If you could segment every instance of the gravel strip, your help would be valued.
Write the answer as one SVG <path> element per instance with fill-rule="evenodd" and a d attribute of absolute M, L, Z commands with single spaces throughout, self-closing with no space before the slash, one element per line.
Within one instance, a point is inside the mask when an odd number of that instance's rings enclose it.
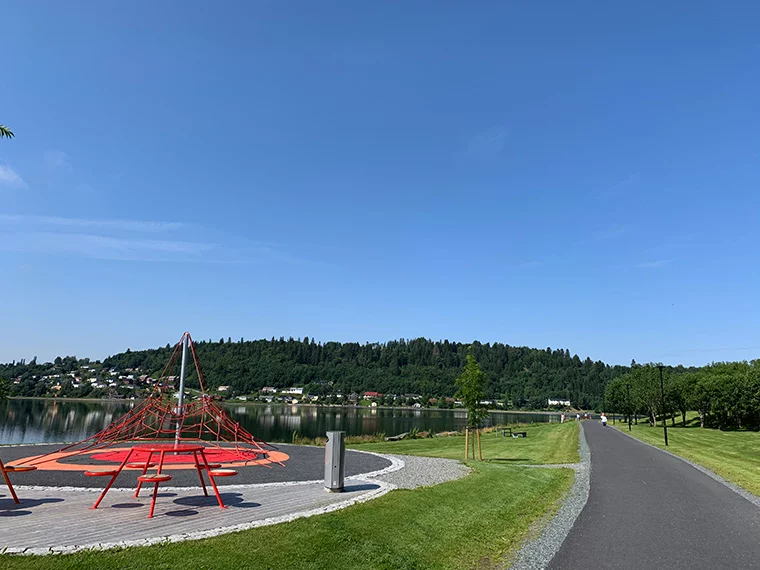
<path fill-rule="evenodd" d="M 406 465 L 402 469 L 374 477 L 380 480 L 394 485 L 399 488 L 408 489 L 434 485 L 454 480 L 469 474 L 470 469 L 457 460 L 403 455 L 390 455 L 388 456 L 402 461 Z"/>
<path fill-rule="evenodd" d="M 721 476 L 707 468 L 697 463 L 647 442 L 637 438 L 623 430 L 617 430 L 638 442 L 649 446 L 678 459 L 686 463 L 720 483 L 724 485 L 755 505 L 760 507 L 760 498 L 752 493 L 725 479 Z"/>
<path fill-rule="evenodd" d="M 516 570 L 536 570 L 546 568 L 561 546 L 587 502 L 590 488 L 591 456 L 581 423 L 579 439 L 580 464 L 570 464 L 557 466 L 573 468 L 576 473 L 575 480 L 564 503 L 557 513 L 548 523 L 537 538 L 526 543 L 517 555 L 511 569 Z"/>

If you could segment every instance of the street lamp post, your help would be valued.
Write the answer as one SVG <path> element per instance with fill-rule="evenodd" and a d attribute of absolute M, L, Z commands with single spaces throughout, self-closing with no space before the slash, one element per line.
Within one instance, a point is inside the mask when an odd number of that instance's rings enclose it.
<path fill-rule="evenodd" d="M 660 380 L 661 387 L 662 409 L 663 419 L 664 437 L 665 445 L 668 446 L 667 424 L 665 414 L 665 399 L 664 388 L 663 375 L 662 371 L 663 367 L 662 365 L 658 365 Z"/>
<path fill-rule="evenodd" d="M 627 387 L 627 405 L 628 419 L 628 423 L 629 433 L 631 430 L 631 411 L 630 390 L 630 381 L 628 381 L 626 385 Z"/>

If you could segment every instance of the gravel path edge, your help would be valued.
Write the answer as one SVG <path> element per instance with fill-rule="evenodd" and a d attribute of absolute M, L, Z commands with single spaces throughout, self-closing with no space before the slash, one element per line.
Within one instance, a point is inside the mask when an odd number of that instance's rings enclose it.
<path fill-rule="evenodd" d="M 582 422 L 579 431 L 579 447 L 580 463 L 560 465 L 556 467 L 574 468 L 575 472 L 575 479 L 559 510 L 544 527 L 537 538 L 528 540 L 522 547 L 515 557 L 511 567 L 512 570 L 537 570 L 546 568 L 560 548 L 587 502 L 590 490 L 591 454 L 585 436 Z"/>

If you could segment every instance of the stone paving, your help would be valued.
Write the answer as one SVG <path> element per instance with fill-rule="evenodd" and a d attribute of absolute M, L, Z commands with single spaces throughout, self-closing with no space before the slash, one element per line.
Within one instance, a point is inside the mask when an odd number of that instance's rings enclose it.
<path fill-rule="evenodd" d="M 174 487 L 159 488 L 154 519 L 146 519 L 151 501 L 149 493 L 143 492 L 139 498 L 134 498 L 131 489 L 111 489 L 97 510 L 89 509 L 99 495 L 96 489 L 51 488 L 47 490 L 17 487 L 22 504 L 15 504 L 7 492 L 0 497 L 0 522 L 3 528 L 0 538 L 0 550 L 9 553 L 43 554 L 53 552 L 68 552 L 90 548 L 104 548 L 201 538 L 327 512 L 379 496 L 391 490 L 393 486 L 383 481 L 347 480 L 344 493 L 328 493 L 321 482 L 278 483 L 255 485 L 225 486 L 220 493 L 228 509 L 221 509 L 212 493 L 206 498 L 198 488 L 183 489 Z"/>
<path fill-rule="evenodd" d="M 220 509 L 212 490 L 206 498 L 198 486 L 160 486 L 153 519 L 148 519 L 151 489 L 145 489 L 139 498 L 133 498 L 134 488 L 111 488 L 97 510 L 90 509 L 103 488 L 71 486 L 72 476 L 61 477 L 57 485 L 22 485 L 22 476 L 14 477 L 14 486 L 22 502 L 15 504 L 4 486 L 0 485 L 0 551 L 12 554 L 44 554 L 151 544 L 205 538 L 325 513 L 378 497 L 400 486 L 410 488 L 438 483 L 464 476 L 469 471 L 456 460 L 437 459 L 434 467 L 428 458 L 386 455 L 353 451 L 353 470 L 362 468 L 365 472 L 346 477 L 344 493 L 326 492 L 323 480 L 276 481 L 263 483 L 228 484 L 220 487 L 220 493 L 227 509 Z M 292 462 L 290 473 L 305 475 L 312 469 L 291 468 L 301 462 Z M 321 448 L 318 467 L 323 470 L 324 452 Z M 85 477 L 77 473 L 74 482 Z"/>

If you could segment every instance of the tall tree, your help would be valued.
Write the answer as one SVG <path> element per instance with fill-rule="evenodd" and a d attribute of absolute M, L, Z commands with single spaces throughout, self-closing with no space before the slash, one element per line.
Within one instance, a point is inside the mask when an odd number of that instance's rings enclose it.
<path fill-rule="evenodd" d="M 0 124 L 0 138 L 12 138 L 16 135 L 10 130 L 10 128 L 4 125 Z"/>
<path fill-rule="evenodd" d="M 480 432 L 479 428 L 482 421 L 488 414 L 488 408 L 482 402 L 486 396 L 488 385 L 488 377 L 481 369 L 470 347 L 467 354 L 464 372 L 455 382 L 458 389 L 457 395 L 461 400 L 468 413 L 467 434 L 474 428 L 478 439 L 478 446 L 480 450 Z M 468 437 L 465 438 L 466 456 L 468 456 Z M 478 452 L 481 460 L 482 460 L 482 453 Z"/>

